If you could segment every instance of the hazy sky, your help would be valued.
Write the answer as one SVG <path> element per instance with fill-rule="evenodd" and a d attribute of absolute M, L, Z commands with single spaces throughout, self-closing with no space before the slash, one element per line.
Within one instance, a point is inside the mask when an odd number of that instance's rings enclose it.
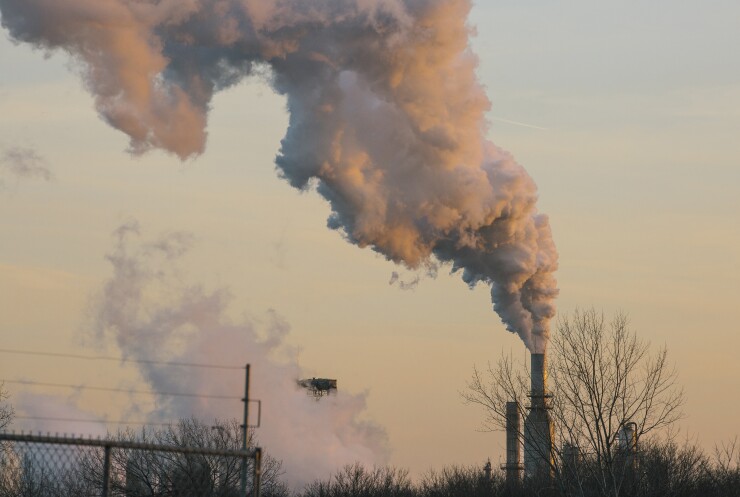
<path fill-rule="evenodd" d="M 233 297 L 228 313 L 264 322 L 272 309 L 292 327 L 287 342 L 300 348 L 299 363 L 307 375 L 337 377 L 341 390 L 368 395 L 364 417 L 385 427 L 392 450 L 391 462 L 419 474 L 432 467 L 500 461 L 504 440 L 502 434 L 477 432 L 483 414 L 459 398 L 474 365 L 484 366 L 504 351 L 524 355 L 522 341 L 507 332 L 490 306 L 487 287 L 470 290 L 443 266 L 435 280 L 423 275 L 414 291 L 388 285 L 394 270 L 408 283 L 417 276 L 347 242 L 325 226 L 330 207 L 315 192 L 299 193 L 276 175 L 274 159 L 288 123 L 284 100 L 256 78 L 215 96 L 209 120 L 207 152 L 185 163 L 158 150 L 137 158 L 126 154 L 127 138 L 99 119 L 76 74 L 77 70 L 64 53 L 47 54 L 10 42 L 5 31 L 0 42 L 0 153 L 23 150 L 28 161 L 52 174 L 20 174 L 0 164 L 0 348 L 97 352 L 82 341 L 97 296 L 112 270 L 105 257 L 114 248 L 113 230 L 136 218 L 146 239 L 181 230 L 194 234 L 194 246 L 180 266 L 183 280 L 200 282 L 207 288 L 229 287 Z M 632 327 L 655 347 L 667 346 L 686 392 L 684 433 L 708 448 L 739 433 L 740 333 L 734 313 L 740 294 L 740 66 L 738 61 L 740 6 L 736 1 L 620 2 L 607 6 L 592 2 L 480 1 L 469 18 L 478 31 L 471 45 L 480 58 L 479 75 L 492 102 L 490 139 L 523 163 L 540 188 L 539 209 L 549 215 L 560 256 L 558 308 L 564 314 L 579 306 L 630 313 Z M 137 378 L 131 369 L 0 355 L 0 378 L 112 385 Z M 124 400 L 82 392 L 73 401 L 113 420 Z M 239 402 L 224 408 L 224 416 L 239 416 Z M 265 406 L 265 422 L 277 414 Z M 7 384 L 16 397 L 24 388 Z M 31 426 L 19 419 L 16 428 Z"/>

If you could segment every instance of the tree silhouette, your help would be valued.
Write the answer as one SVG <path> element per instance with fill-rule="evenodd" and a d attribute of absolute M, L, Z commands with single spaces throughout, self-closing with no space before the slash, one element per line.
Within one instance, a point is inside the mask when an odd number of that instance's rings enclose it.
<path fill-rule="evenodd" d="M 636 458 L 634 449 L 643 437 L 662 428 L 669 427 L 680 418 L 683 392 L 676 384 L 676 371 L 668 364 L 666 348 L 651 355 L 648 343 L 641 340 L 629 329 L 626 314 L 618 313 L 607 323 L 602 314 L 591 309 L 584 311 L 576 310 L 572 315 L 561 317 L 548 348 L 549 366 L 549 391 L 552 395 L 550 414 L 555 428 L 551 454 L 541 454 L 551 463 L 556 485 L 567 494 L 584 495 L 592 491 L 602 495 L 615 497 L 632 493 L 638 482 L 635 475 Z M 505 429 L 505 406 L 507 401 L 518 401 L 524 417 L 529 378 L 510 357 L 503 356 L 495 366 L 489 365 L 486 372 L 475 369 L 467 390 L 462 394 L 466 401 L 485 407 L 484 427 L 490 430 Z"/>

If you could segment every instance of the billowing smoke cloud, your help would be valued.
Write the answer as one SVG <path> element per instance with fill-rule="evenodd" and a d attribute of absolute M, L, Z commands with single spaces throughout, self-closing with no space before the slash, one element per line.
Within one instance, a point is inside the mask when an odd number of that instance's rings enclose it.
<path fill-rule="evenodd" d="M 10 177 L 16 181 L 28 178 L 39 178 L 50 182 L 54 177 L 45 160 L 37 151 L 31 148 L 21 147 L 12 147 L 4 150 L 0 154 L 0 189 Z"/>
<path fill-rule="evenodd" d="M 194 239 L 187 233 L 172 233 L 152 242 L 142 242 L 136 222 L 118 228 L 116 248 L 107 256 L 114 272 L 94 304 L 94 338 L 104 344 L 115 343 L 125 357 L 138 360 L 225 365 L 252 364 L 251 397 L 262 401 L 262 421 L 256 435 L 272 456 L 283 460 L 287 477 L 293 485 L 305 484 L 316 478 L 323 478 L 343 465 L 358 461 L 366 465 L 387 463 L 389 455 L 385 430 L 370 422 L 359 420 L 366 408 L 365 395 L 347 393 L 344 389 L 317 402 L 295 383 L 303 375 L 294 360 L 298 352 L 283 343 L 290 327 L 273 311 L 261 326 L 250 319 L 234 322 L 226 316 L 230 298 L 227 289 L 208 291 L 200 285 L 184 283 L 186 276 L 178 269 L 178 262 L 187 252 Z M 244 370 L 217 370 L 169 366 L 151 362 L 139 365 L 142 378 L 153 391 L 195 393 L 199 395 L 237 397 L 234 401 L 199 397 L 157 396 L 155 410 L 145 405 L 132 405 L 128 417 L 139 420 L 143 415 L 156 422 L 193 416 L 206 421 L 228 417 L 241 418 L 242 406 L 238 399 L 244 388 Z"/>
<path fill-rule="evenodd" d="M 15 39 L 49 50 L 64 49 L 81 62 L 83 76 L 103 120 L 129 135 L 134 154 L 154 147 L 169 150 L 184 159 L 201 153 L 205 148 L 207 114 L 212 95 L 250 75 L 260 75 L 287 98 L 290 124 L 276 160 L 280 172 L 296 189 L 314 186 L 332 205 L 329 227 L 340 230 L 353 244 L 370 248 L 414 270 L 432 259 L 450 264 L 471 287 L 481 281 L 490 285 L 494 307 L 510 331 L 518 333 L 530 348 L 544 348 L 550 321 L 555 311 L 557 255 L 546 216 L 536 213 L 536 184 L 512 157 L 485 139 L 489 102 L 475 75 L 477 60 L 468 48 L 470 0 L 39 0 L 0 0 L 1 21 Z"/>

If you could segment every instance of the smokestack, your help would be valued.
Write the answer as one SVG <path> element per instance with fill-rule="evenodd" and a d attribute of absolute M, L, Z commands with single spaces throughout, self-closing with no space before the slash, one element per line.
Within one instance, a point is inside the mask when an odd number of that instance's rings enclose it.
<path fill-rule="evenodd" d="M 502 467 L 505 471 L 507 484 L 516 484 L 521 481 L 523 468 L 521 460 L 522 456 L 521 451 L 521 425 L 520 406 L 519 402 L 506 402 L 506 464 Z"/>
<path fill-rule="evenodd" d="M 544 353 L 531 353 L 531 395 L 533 406 L 535 402 L 540 402 L 544 405 L 545 401 L 547 378 L 546 361 L 546 357 Z"/>
<path fill-rule="evenodd" d="M 552 474 L 553 460 L 552 442 L 553 434 L 553 428 L 549 413 L 550 406 L 548 400 L 551 396 L 547 391 L 547 381 L 546 355 L 542 353 L 531 353 L 531 374 L 530 411 L 524 423 L 524 465 L 525 475 L 530 478 L 550 478 Z"/>

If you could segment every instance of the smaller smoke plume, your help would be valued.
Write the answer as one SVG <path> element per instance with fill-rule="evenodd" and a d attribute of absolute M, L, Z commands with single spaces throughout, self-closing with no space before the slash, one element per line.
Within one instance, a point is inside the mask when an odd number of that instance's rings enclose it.
<path fill-rule="evenodd" d="M 116 247 L 107 257 L 114 271 L 94 305 L 93 336 L 100 346 L 115 343 L 125 357 L 138 360 L 229 365 L 252 364 L 251 396 L 262 401 L 262 421 L 256 436 L 272 456 L 282 460 L 291 485 L 298 486 L 325 476 L 343 465 L 357 461 L 367 465 L 387 463 L 387 436 L 381 427 L 360 419 L 366 408 L 366 394 L 354 395 L 343 391 L 317 402 L 297 387 L 296 382 L 303 374 L 297 364 L 297 351 L 284 343 L 290 327 L 275 311 L 269 311 L 263 322 L 251 319 L 235 322 L 226 315 L 231 298 L 228 289 L 207 290 L 202 285 L 185 283 L 178 263 L 191 247 L 194 237 L 186 232 L 171 233 L 152 242 L 142 241 L 138 223 L 132 222 L 116 229 Z M 243 392 L 244 373 L 240 370 L 179 369 L 154 363 L 139 365 L 139 373 L 149 389 L 160 392 L 192 392 L 204 395 L 240 396 Z M 197 397 L 171 397 L 163 395 L 156 397 L 156 408 L 147 412 L 144 405 L 131 405 L 130 417 L 146 415 L 153 421 L 192 417 L 206 420 L 240 417 L 242 406 L 239 401 L 222 401 Z"/>
<path fill-rule="evenodd" d="M 45 160 L 40 154 L 33 149 L 22 147 L 12 147 L 3 151 L 0 155 L 0 188 L 4 185 L 3 176 L 10 178 L 17 182 L 23 179 L 34 179 L 38 178 L 47 181 L 52 181 L 54 177 Z"/>
<path fill-rule="evenodd" d="M 17 415 L 27 417 L 50 417 L 55 418 L 50 420 L 28 420 L 23 424 L 30 426 L 32 431 L 35 430 L 53 433 L 81 434 L 85 436 L 104 437 L 108 432 L 105 419 L 77 406 L 80 392 L 76 391 L 73 395 L 63 399 L 57 395 L 41 394 L 29 391 L 22 391 L 14 396 L 13 402 Z M 72 424 L 65 420 L 69 419 L 77 420 Z"/>

